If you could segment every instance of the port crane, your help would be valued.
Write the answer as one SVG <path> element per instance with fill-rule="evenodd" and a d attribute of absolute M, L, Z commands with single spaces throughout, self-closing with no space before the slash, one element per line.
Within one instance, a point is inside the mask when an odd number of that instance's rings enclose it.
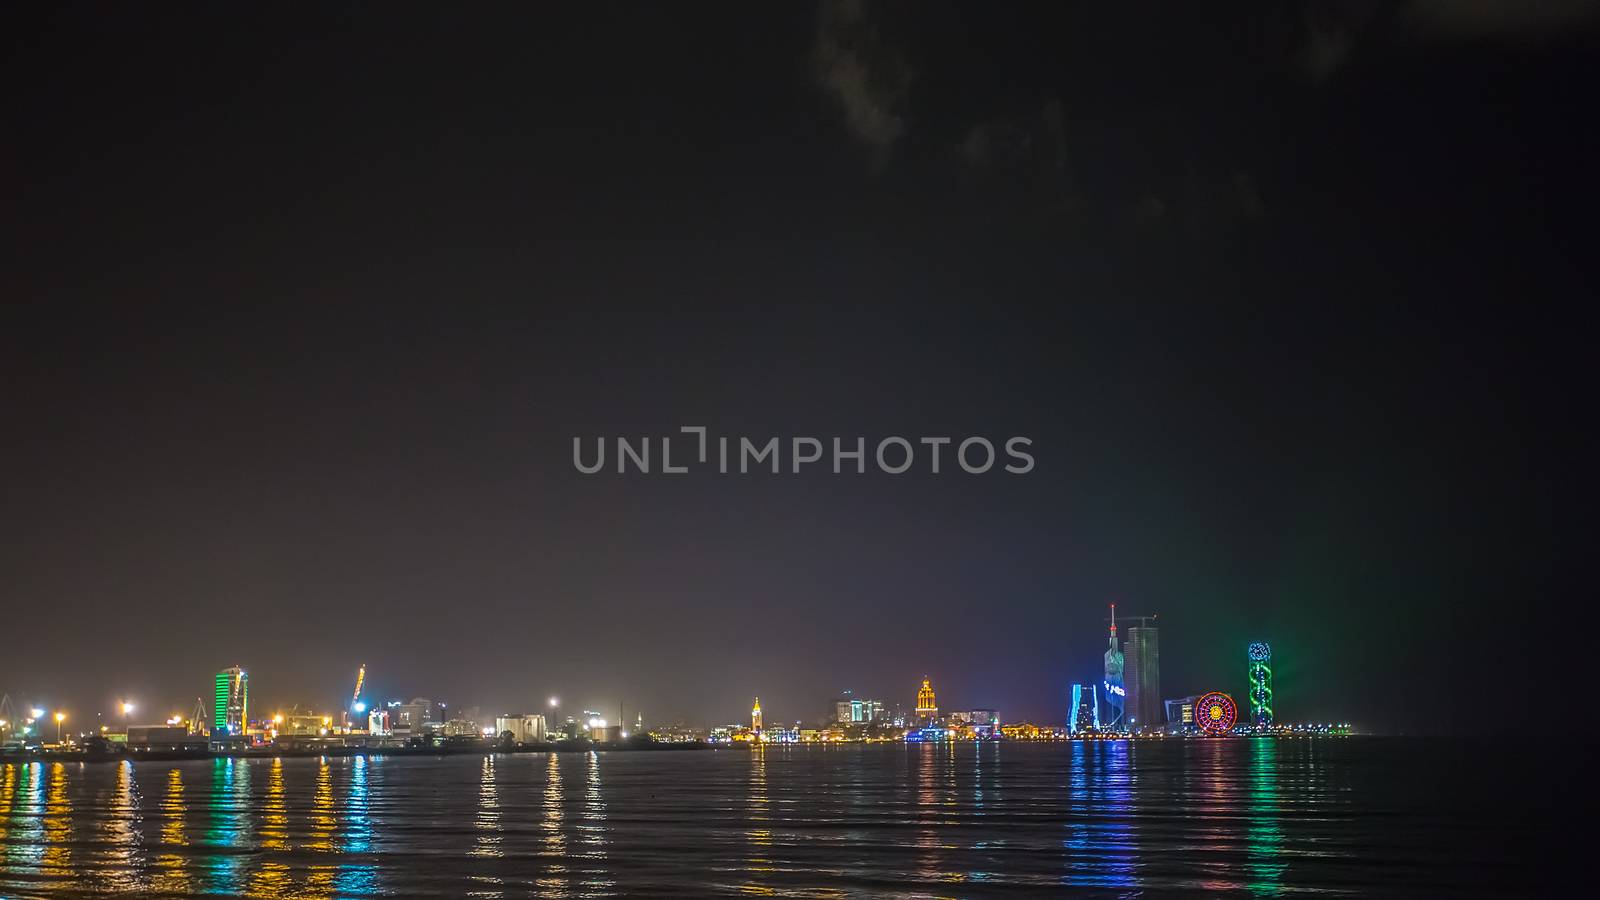
<path fill-rule="evenodd" d="M 345 724 L 347 728 L 351 726 L 351 715 L 354 714 L 357 718 L 357 722 L 361 722 L 360 715 L 365 712 L 365 704 L 361 702 L 361 693 L 364 685 L 365 669 L 364 663 L 359 666 L 354 690 L 344 716 Z"/>

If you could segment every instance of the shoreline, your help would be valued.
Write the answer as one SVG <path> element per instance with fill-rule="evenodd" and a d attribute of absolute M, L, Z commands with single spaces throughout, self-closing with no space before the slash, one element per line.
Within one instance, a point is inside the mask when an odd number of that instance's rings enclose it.
<path fill-rule="evenodd" d="M 232 750 L 167 750 L 110 752 L 81 750 L 60 752 L 0 750 L 0 763 L 56 762 L 187 761 L 222 759 L 243 759 L 394 756 L 438 757 L 468 755 L 542 753 L 734 751 L 749 752 L 754 747 L 746 741 L 720 745 L 700 742 L 598 744 L 583 742 L 567 742 L 514 746 L 373 747 L 360 745 L 317 747 L 267 747 Z M 842 741 L 809 743 L 774 743 L 762 746 L 805 749 L 850 746 L 924 746 L 949 742 L 883 741 Z M 1172 738 L 1093 737 L 990 742 L 1029 745 L 1134 741 L 1165 743 Z M 1347 739 L 1354 735 L 1241 735 L 1214 738 L 1178 737 L 1175 742 L 1272 738 L 1276 740 L 1318 739 Z"/>

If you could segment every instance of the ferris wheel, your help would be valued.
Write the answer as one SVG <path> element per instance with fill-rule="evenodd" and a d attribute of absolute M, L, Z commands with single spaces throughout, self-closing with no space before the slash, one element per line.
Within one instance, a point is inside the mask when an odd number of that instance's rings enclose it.
<path fill-rule="evenodd" d="M 1194 707 L 1194 715 L 1197 726 L 1207 735 L 1223 735 L 1231 732 L 1237 723 L 1237 706 L 1229 695 L 1218 692 L 1210 692 L 1199 698 Z"/>

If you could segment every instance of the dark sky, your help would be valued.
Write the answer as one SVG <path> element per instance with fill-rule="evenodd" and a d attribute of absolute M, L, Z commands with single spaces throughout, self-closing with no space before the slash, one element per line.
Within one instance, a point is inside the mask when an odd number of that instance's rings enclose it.
<path fill-rule="evenodd" d="M 758 693 L 771 720 L 815 719 L 842 688 L 910 706 L 918 677 L 930 674 L 944 704 L 1060 722 L 1068 683 L 1098 678 L 1106 603 L 1161 616 L 1163 693 L 1242 692 L 1246 641 L 1276 646 L 1280 716 L 1409 731 L 1466 729 L 1486 704 L 1527 704 L 1521 645 L 1576 549 L 1557 521 L 1588 464 L 1563 431 L 1588 413 L 1592 250 L 1596 151 L 1594 6 L 1415 2 L 1180 9 L 1172 5 L 693 5 L 228 10 L 207 6 L 61 6 L 6 17 L 4 408 L 0 692 L 86 717 L 129 695 L 154 712 L 187 709 L 221 666 L 246 665 L 258 704 L 336 705 L 363 661 L 377 692 L 513 711 L 558 693 L 569 706 L 642 709 L 651 720 L 735 721 Z M 1029 436 L 1038 467 L 1030 474 L 791 475 L 580 475 L 570 462 L 573 436 L 660 436 L 697 423 L 725 436 Z"/>

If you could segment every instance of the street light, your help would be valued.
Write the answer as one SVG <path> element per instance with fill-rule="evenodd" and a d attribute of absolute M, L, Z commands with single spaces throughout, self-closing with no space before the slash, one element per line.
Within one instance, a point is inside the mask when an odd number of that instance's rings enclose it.
<path fill-rule="evenodd" d="M 57 744 L 62 743 L 62 724 L 67 715 L 62 712 L 56 712 L 54 716 L 58 729 L 58 735 Z"/>
<path fill-rule="evenodd" d="M 558 698 L 553 696 L 549 698 L 549 703 L 550 707 L 555 708 L 558 706 Z"/>

